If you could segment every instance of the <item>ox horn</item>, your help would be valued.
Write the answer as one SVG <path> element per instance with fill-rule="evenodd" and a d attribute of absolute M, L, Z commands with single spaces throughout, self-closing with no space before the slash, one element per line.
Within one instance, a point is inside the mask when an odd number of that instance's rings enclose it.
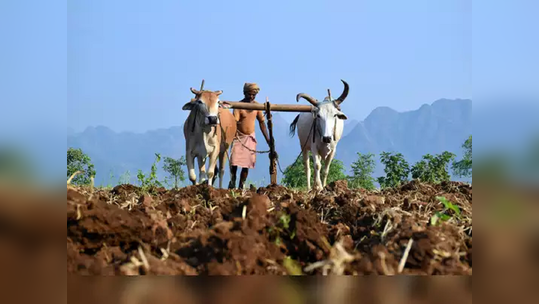
<path fill-rule="evenodd" d="M 344 89 L 342 94 L 334 101 L 339 105 L 345 100 L 349 92 L 349 85 L 345 81 L 341 79 L 344 85 Z"/>
<path fill-rule="evenodd" d="M 302 98 L 306 99 L 306 100 L 314 106 L 318 106 L 318 102 L 312 97 L 307 94 L 303 93 L 299 93 L 296 98 L 297 102 L 299 102 L 299 99 Z"/>
<path fill-rule="evenodd" d="M 190 89 L 192 93 L 196 95 L 200 95 L 201 93 L 201 91 L 199 91 L 191 87 Z"/>

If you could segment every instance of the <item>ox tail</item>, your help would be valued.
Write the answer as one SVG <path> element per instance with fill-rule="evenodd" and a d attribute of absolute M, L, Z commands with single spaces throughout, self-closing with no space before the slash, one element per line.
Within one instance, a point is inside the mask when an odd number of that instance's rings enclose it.
<path fill-rule="evenodd" d="M 298 114 L 290 125 L 290 131 L 289 135 L 292 137 L 293 137 L 296 130 L 296 129 L 300 114 Z"/>

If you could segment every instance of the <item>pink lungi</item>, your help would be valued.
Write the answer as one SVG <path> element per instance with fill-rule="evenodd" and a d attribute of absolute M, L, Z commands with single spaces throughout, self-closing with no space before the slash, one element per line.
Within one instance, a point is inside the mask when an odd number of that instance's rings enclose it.
<path fill-rule="evenodd" d="M 256 157 L 256 153 L 251 151 L 245 147 L 247 147 L 253 150 L 256 150 L 257 140 L 256 142 L 255 133 L 248 135 L 243 134 L 239 132 L 237 137 L 242 141 L 238 143 L 238 139 L 234 139 L 232 146 L 230 161 L 232 166 L 239 166 L 239 167 L 252 169 L 255 167 Z"/>

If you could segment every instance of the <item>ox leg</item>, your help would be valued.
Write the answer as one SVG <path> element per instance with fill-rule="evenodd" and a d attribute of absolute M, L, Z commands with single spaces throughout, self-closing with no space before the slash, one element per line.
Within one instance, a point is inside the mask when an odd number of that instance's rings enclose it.
<path fill-rule="evenodd" d="M 214 175 L 211 181 L 211 185 L 215 187 L 215 181 L 217 178 L 220 171 L 219 170 L 219 166 L 218 168 L 216 163 L 216 167 L 215 170 Z"/>
<path fill-rule="evenodd" d="M 210 156 L 210 157 L 207 176 L 209 185 L 213 185 L 214 178 L 215 174 L 215 170 L 217 163 L 217 159 L 219 155 L 219 150 L 215 149 L 213 152 Z"/>
<path fill-rule="evenodd" d="M 224 169 L 226 160 L 225 157 L 225 153 L 221 153 L 219 156 L 219 167 L 218 171 L 219 177 L 219 188 L 222 189 L 222 185 L 224 174 Z"/>
<path fill-rule="evenodd" d="M 207 180 L 206 167 L 206 157 L 197 157 L 198 164 L 199 168 L 199 183 L 202 183 L 206 181 Z"/>
<path fill-rule="evenodd" d="M 333 150 L 324 160 L 324 165 L 322 173 L 323 182 L 322 186 L 325 187 L 327 184 L 327 179 L 329 171 L 330 165 L 333 159 L 335 154 L 335 150 Z"/>
<path fill-rule="evenodd" d="M 320 191 L 322 190 L 322 186 L 320 174 L 321 168 L 321 156 L 317 153 L 313 153 L 313 157 L 314 177 L 314 188 L 316 191 Z"/>
<path fill-rule="evenodd" d="M 304 170 L 306 175 L 307 181 L 307 189 L 308 191 L 311 190 L 311 181 L 310 183 L 311 173 L 309 163 L 309 156 L 308 151 L 303 151 L 302 156 L 303 154 L 303 158 Z"/>
<path fill-rule="evenodd" d="M 187 155 L 186 159 L 186 163 L 188 168 L 189 179 L 194 186 L 196 183 L 196 175 L 194 165 L 194 157 L 192 153 L 188 152 Z"/>

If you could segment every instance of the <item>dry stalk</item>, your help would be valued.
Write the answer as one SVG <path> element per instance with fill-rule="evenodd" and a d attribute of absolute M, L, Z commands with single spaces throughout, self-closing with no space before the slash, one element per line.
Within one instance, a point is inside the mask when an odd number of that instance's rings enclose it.
<path fill-rule="evenodd" d="M 71 185 L 70 184 L 72 180 L 77 174 L 81 174 L 85 172 L 80 170 L 79 170 L 75 172 L 74 172 L 67 181 L 67 185 Z"/>
<path fill-rule="evenodd" d="M 161 256 L 161 261 L 163 261 L 167 259 L 168 259 L 169 256 L 168 251 L 168 250 L 161 248 L 158 249 L 161 250 L 161 254 L 163 254 L 162 258 Z"/>
<path fill-rule="evenodd" d="M 81 209 L 81 205 L 79 204 L 76 205 L 76 210 L 77 216 L 76 220 L 80 220 L 82 216 L 81 210 L 79 209 Z"/>
<path fill-rule="evenodd" d="M 411 237 L 408 242 L 405 250 L 401 259 L 399 263 L 398 269 L 398 273 L 402 273 L 403 270 L 405 265 L 410 251 L 412 246 L 413 240 Z"/>
<path fill-rule="evenodd" d="M 316 262 L 307 266 L 304 270 L 304 272 L 310 272 L 321 267 L 324 275 L 327 275 L 328 271 L 331 271 L 332 274 L 338 275 L 342 275 L 344 272 L 346 264 L 347 264 L 355 260 L 355 257 L 349 254 L 344 248 L 342 244 L 343 240 L 341 239 L 331 248 L 329 258 L 326 260 Z"/>
<path fill-rule="evenodd" d="M 390 272 L 387 266 L 386 262 L 386 258 L 385 253 L 381 252 L 378 252 L 378 255 L 380 259 L 382 270 L 385 276 L 386 275 L 394 275 L 393 271 Z"/>
<path fill-rule="evenodd" d="M 244 205 L 243 207 L 242 214 L 242 218 L 244 221 L 246 217 L 247 205 Z"/>
<path fill-rule="evenodd" d="M 148 261 L 143 250 L 141 246 L 139 246 L 138 249 L 139 254 L 142 261 L 142 265 L 144 268 L 146 272 L 148 272 L 150 268 Z"/>
<path fill-rule="evenodd" d="M 393 226 L 390 220 L 388 219 L 385 226 L 381 236 L 381 241 L 383 242 L 387 234 L 392 228 Z"/>

